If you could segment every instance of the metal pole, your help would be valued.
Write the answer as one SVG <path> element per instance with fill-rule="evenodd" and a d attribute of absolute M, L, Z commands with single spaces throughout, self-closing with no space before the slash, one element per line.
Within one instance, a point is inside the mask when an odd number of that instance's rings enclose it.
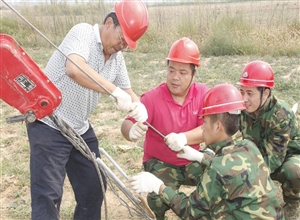
<path fill-rule="evenodd" d="M 6 1 L 2 0 L 1 1 L 14 12 L 22 19 L 32 28 L 37 32 L 49 43 L 58 51 L 68 60 L 73 64 L 87 76 L 95 83 L 99 86 L 104 90 L 117 101 L 117 99 L 115 96 L 114 97 L 110 91 L 109 91 L 102 85 L 98 82 L 91 76 L 79 66 L 71 59 L 66 55 L 49 39 L 40 31 L 24 17 L 18 12 L 9 4 Z"/>

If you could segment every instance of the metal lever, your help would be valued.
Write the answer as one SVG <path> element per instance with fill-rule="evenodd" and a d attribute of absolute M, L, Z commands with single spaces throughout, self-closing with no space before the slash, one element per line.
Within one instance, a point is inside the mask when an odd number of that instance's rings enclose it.
<path fill-rule="evenodd" d="M 145 120 L 145 124 L 158 134 L 165 140 L 166 138 L 163 134 L 154 127 L 149 123 L 146 121 Z"/>
<path fill-rule="evenodd" d="M 165 136 L 159 131 L 149 123 L 146 121 L 145 120 L 145 124 L 153 130 L 158 134 L 164 139 L 165 142 L 166 140 L 166 136 Z M 183 152 L 183 150 L 180 150 L 180 152 Z"/>
<path fill-rule="evenodd" d="M 35 121 L 36 119 L 36 117 L 34 113 L 35 112 L 29 111 L 24 114 L 25 115 L 14 116 L 7 118 L 6 117 L 6 122 L 8 123 L 12 123 L 25 121 L 31 123 Z"/>

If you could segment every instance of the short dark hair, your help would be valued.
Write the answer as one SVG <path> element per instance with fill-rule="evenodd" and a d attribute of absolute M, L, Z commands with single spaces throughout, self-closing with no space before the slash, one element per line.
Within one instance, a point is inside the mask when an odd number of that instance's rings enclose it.
<path fill-rule="evenodd" d="M 226 113 L 222 113 L 218 114 L 209 115 L 211 120 L 210 120 L 212 125 L 214 123 L 218 120 L 221 122 L 224 128 L 227 135 L 231 136 L 235 134 L 239 129 L 240 120 L 240 116 L 237 114 L 229 114 L 227 111 Z"/>
<path fill-rule="evenodd" d="M 270 93 L 269 91 L 269 96 L 268 97 L 272 96 L 271 95 L 271 91 L 273 91 L 268 87 L 257 87 L 257 88 L 261 95 L 262 97 L 263 92 L 267 89 L 269 89 Z"/>
<path fill-rule="evenodd" d="M 105 24 L 105 23 L 110 16 L 113 20 L 114 26 L 120 26 L 120 24 L 118 20 L 115 12 L 110 12 L 105 18 L 103 24 Z"/>
<path fill-rule="evenodd" d="M 196 66 L 194 64 L 190 63 L 190 68 L 192 72 L 192 76 L 195 75 L 196 71 Z M 169 65 L 169 61 L 171 60 L 167 60 L 167 67 Z"/>

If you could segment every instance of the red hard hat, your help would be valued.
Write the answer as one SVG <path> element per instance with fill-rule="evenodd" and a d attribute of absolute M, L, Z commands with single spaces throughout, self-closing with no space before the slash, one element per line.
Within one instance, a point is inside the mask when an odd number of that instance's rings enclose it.
<path fill-rule="evenodd" d="M 263 61 L 253 61 L 249 63 L 248 63 L 243 70 L 241 76 L 240 75 L 240 80 L 237 84 L 242 86 L 251 87 L 264 87 L 273 88 L 274 86 L 274 74 L 270 64 L 267 63 Z"/>
<path fill-rule="evenodd" d="M 144 34 L 148 27 L 148 13 L 147 9 L 145 5 L 142 1 L 136 0 L 122 0 L 119 2 L 115 3 L 114 8 L 117 17 L 124 36 L 124 38 L 126 42 L 131 49 L 136 49 L 137 44 L 137 40 Z"/>
<path fill-rule="evenodd" d="M 173 43 L 173 44 L 166 59 L 172 61 L 184 63 L 190 63 L 196 65 L 198 68 L 200 65 L 200 53 L 198 47 L 193 41 L 186 37 L 184 37 Z"/>
<path fill-rule="evenodd" d="M 241 94 L 238 89 L 234 86 L 230 84 L 219 84 L 208 91 L 205 97 L 204 102 L 203 112 L 203 116 L 207 115 L 224 113 L 227 112 L 234 114 L 238 114 L 241 110 L 245 109 L 245 105 L 242 97 Z"/>

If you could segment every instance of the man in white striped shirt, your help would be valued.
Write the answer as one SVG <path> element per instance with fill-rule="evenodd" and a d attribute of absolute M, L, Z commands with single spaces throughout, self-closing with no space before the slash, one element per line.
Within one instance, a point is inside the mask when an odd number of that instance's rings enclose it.
<path fill-rule="evenodd" d="M 55 110 L 54 114 L 68 123 L 83 139 L 96 157 L 100 157 L 97 138 L 88 119 L 89 115 L 94 111 L 102 94 L 110 95 L 120 110 L 128 112 L 138 121 L 145 122 L 148 116 L 146 109 L 139 101 L 138 96 L 132 91 L 123 55 L 122 50 L 128 47 L 135 49 L 137 45 L 137 40 L 144 34 L 148 27 L 148 13 L 144 4 L 140 1 L 122 0 L 114 5 L 114 11 L 108 14 L 101 25 L 92 25 L 85 23 L 76 24 L 66 36 L 59 47 L 60 51 L 55 51 L 46 66 L 45 73 L 62 93 L 62 101 L 59 107 Z M 66 174 L 67 174 L 73 189 L 76 201 L 76 207 L 74 213 L 74 220 L 101 220 L 101 206 L 103 199 L 103 190 L 106 186 L 105 177 L 102 187 L 97 172 L 92 162 L 85 157 L 60 133 L 59 129 L 48 116 L 27 125 L 28 136 L 30 144 L 31 155 L 30 160 L 31 184 L 32 214 L 32 220 L 58 220 L 63 191 L 63 185 Z"/>

